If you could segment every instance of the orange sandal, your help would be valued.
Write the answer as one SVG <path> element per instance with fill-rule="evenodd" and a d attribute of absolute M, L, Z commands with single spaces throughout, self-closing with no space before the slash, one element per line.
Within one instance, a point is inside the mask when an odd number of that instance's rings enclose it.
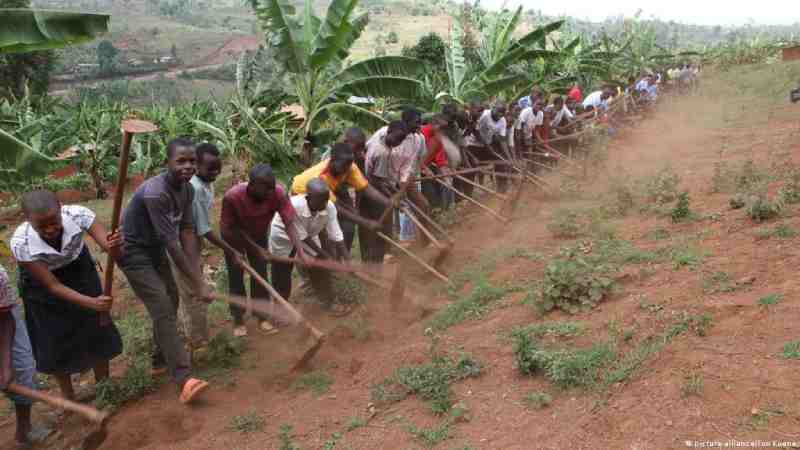
<path fill-rule="evenodd" d="M 184 404 L 188 404 L 195 400 L 198 394 L 199 394 L 209 387 L 209 384 L 205 381 L 199 380 L 194 378 L 190 378 L 185 382 L 181 391 L 180 398 L 180 402 Z"/>

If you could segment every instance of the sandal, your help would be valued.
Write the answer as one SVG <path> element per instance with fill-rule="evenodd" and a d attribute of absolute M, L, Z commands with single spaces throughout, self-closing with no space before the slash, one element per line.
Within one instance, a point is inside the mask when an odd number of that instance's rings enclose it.
<path fill-rule="evenodd" d="M 280 331 L 269 322 L 267 321 L 261 321 L 259 326 L 261 331 L 267 335 L 271 335 L 276 334 Z"/>
<path fill-rule="evenodd" d="M 205 381 L 199 380 L 194 378 L 190 378 L 184 383 L 179 399 L 182 404 L 187 404 L 193 402 L 199 394 L 208 388 L 209 384 Z"/>

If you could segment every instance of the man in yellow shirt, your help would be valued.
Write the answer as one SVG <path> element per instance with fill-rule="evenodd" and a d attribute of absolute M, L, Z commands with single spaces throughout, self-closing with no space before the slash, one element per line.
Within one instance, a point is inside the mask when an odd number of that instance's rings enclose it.
<path fill-rule="evenodd" d="M 291 189 L 292 195 L 305 194 L 308 181 L 315 178 L 321 178 L 328 186 L 331 200 L 336 205 L 342 230 L 345 236 L 345 244 L 349 252 L 352 248 L 355 232 L 355 223 L 374 230 L 380 227 L 377 221 L 367 219 L 357 214 L 356 209 L 351 200 L 347 189 L 352 188 L 357 192 L 373 201 L 381 203 L 388 207 L 392 203 L 385 195 L 370 185 L 368 181 L 354 161 L 355 157 L 352 147 L 344 143 L 337 143 L 332 147 L 330 158 L 326 159 L 295 176 Z"/>

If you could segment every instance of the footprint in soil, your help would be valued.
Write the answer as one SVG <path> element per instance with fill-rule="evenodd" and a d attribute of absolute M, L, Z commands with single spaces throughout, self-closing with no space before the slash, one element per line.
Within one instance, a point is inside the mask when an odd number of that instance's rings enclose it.
<path fill-rule="evenodd" d="M 184 407 L 178 408 L 153 408 L 143 412 L 138 412 L 121 420 L 113 420 L 109 425 L 110 436 L 104 448 L 134 449 L 141 448 L 149 445 L 172 444 L 185 441 L 195 435 L 203 429 L 204 423 L 201 412 L 188 410 Z M 115 427 L 115 422 L 120 425 Z"/>

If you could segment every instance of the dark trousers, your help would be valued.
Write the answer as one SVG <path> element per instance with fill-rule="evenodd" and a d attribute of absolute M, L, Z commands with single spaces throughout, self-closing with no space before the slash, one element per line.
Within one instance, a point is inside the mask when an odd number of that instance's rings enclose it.
<path fill-rule="evenodd" d="M 362 261 L 370 263 L 382 263 L 387 249 L 387 243 L 375 233 L 363 227 L 359 227 L 359 237 L 361 244 L 361 249 Z M 359 210 L 361 215 L 372 220 L 379 220 L 384 211 L 384 205 L 365 196 L 359 201 Z M 372 186 L 378 189 L 388 197 L 391 197 L 390 189 L 386 186 L 387 181 L 374 177 L 370 177 L 369 181 Z M 392 236 L 393 222 L 392 216 L 383 225 L 381 231 L 388 236 Z"/>
<path fill-rule="evenodd" d="M 242 268 L 240 267 L 226 255 L 226 265 L 228 274 L 229 290 L 230 294 L 243 297 L 246 296 L 244 281 L 244 273 Z M 271 301 L 269 294 L 265 288 L 252 277 L 250 277 L 250 297 L 255 301 L 267 302 Z M 245 252 L 250 266 L 263 278 L 267 279 L 267 264 L 265 260 L 248 252 Z M 243 318 L 245 311 L 243 308 L 230 304 L 230 312 L 237 327 L 244 323 Z M 255 242 L 262 248 L 267 248 L 267 239 L 265 238 Z M 258 318 L 266 321 L 267 317 L 254 312 Z"/>
<path fill-rule="evenodd" d="M 316 268 L 309 268 L 307 271 L 312 287 L 323 304 L 331 305 L 334 298 L 332 279 L 328 271 Z M 292 273 L 294 265 L 290 263 L 281 263 L 273 262 L 271 265 L 271 278 L 273 286 L 284 299 L 289 299 L 292 291 Z M 295 256 L 295 251 L 293 250 L 290 256 Z"/>
<path fill-rule="evenodd" d="M 153 323 L 155 349 L 153 358 L 156 365 L 165 361 L 170 374 L 178 384 L 182 384 L 190 375 L 191 370 L 190 359 L 177 332 L 177 313 L 179 302 L 178 290 L 164 248 L 146 249 L 127 245 L 119 265 L 134 292 L 146 307 Z"/>

